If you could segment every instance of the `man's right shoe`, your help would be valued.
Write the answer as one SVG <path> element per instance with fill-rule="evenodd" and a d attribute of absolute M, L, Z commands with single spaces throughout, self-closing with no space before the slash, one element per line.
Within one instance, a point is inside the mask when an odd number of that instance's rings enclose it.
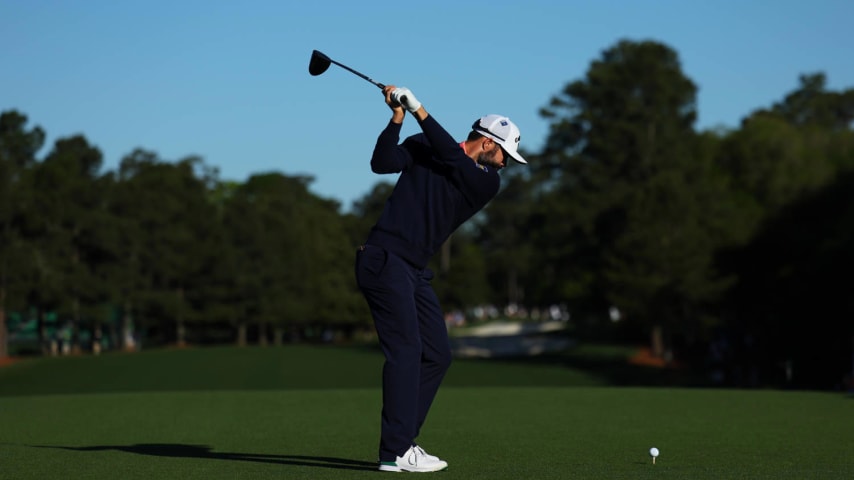
<path fill-rule="evenodd" d="M 444 470 L 448 468 L 447 462 L 428 454 L 421 448 L 417 446 L 413 446 L 401 457 L 397 457 L 394 462 L 380 462 L 379 471 L 402 472 L 434 472 Z"/>

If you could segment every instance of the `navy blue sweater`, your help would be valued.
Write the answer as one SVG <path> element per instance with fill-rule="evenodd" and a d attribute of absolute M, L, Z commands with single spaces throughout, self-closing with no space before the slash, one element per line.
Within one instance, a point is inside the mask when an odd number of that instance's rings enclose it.
<path fill-rule="evenodd" d="M 423 133 L 411 136 L 398 146 L 401 125 L 390 122 L 379 136 L 371 160 L 372 171 L 379 174 L 400 173 L 397 183 L 384 208 L 382 215 L 370 233 L 366 243 L 382 247 L 419 268 L 424 268 L 430 259 L 453 232 L 489 202 L 499 191 L 500 178 L 496 169 L 478 165 L 466 154 L 460 144 L 429 115 L 420 125 Z"/>

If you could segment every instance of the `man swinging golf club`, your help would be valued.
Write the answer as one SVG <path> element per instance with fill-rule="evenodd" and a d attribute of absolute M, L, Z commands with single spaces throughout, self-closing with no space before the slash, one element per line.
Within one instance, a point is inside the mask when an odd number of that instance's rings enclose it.
<path fill-rule="evenodd" d="M 369 305 L 385 360 L 383 371 L 383 401 L 379 455 L 379 471 L 431 472 L 447 469 L 448 463 L 426 452 L 415 442 L 441 382 L 451 362 L 450 344 L 440 305 L 430 283 L 434 275 L 426 266 L 433 255 L 458 227 L 486 205 L 498 193 L 500 181 L 498 173 L 512 159 L 519 163 L 527 163 L 517 150 L 521 135 L 516 125 L 503 115 L 487 115 L 475 121 L 466 140 L 459 143 L 427 112 L 409 89 L 382 85 L 385 101 L 392 111 L 391 120 L 379 136 L 371 160 L 372 171 L 379 174 L 400 174 L 395 187 L 365 244 L 358 248 L 355 270 L 357 282 Z M 423 132 L 409 137 L 398 145 L 403 120 L 407 111 L 415 117 Z"/>

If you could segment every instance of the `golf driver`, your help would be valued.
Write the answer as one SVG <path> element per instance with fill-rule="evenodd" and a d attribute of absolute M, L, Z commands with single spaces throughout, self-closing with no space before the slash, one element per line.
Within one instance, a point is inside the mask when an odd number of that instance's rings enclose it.
<path fill-rule="evenodd" d="M 318 50 L 313 50 L 310 61 L 309 68 L 309 73 L 313 76 L 317 76 L 325 72 L 329 67 L 333 63 L 349 71 L 382 89 L 386 86 L 377 82 L 363 74 L 343 64 L 333 60 Z"/>

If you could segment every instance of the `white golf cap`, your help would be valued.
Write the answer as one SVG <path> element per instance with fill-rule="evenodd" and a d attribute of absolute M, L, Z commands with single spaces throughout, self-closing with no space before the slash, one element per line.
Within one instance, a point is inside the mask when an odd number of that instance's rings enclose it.
<path fill-rule="evenodd" d="M 501 146 L 513 159 L 519 163 L 526 164 L 528 163 L 517 151 L 520 140 L 520 130 L 509 118 L 501 115 L 493 114 L 489 114 L 478 119 L 472 126 L 473 130 L 493 140 Z"/>

